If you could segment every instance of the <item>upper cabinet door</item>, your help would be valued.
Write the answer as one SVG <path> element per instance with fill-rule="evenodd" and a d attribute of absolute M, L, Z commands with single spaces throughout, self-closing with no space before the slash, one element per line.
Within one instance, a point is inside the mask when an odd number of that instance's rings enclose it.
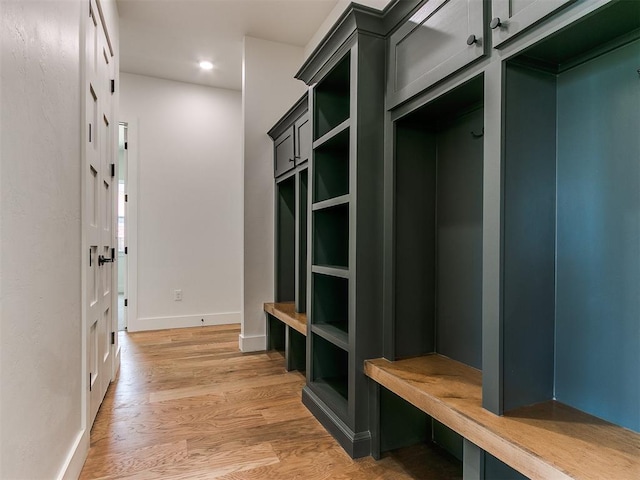
<path fill-rule="evenodd" d="M 492 18 L 490 22 L 490 27 L 492 31 L 492 40 L 494 48 L 500 47 L 504 43 L 523 31 L 532 26 L 562 7 L 574 2 L 576 0 L 492 0 Z"/>
<path fill-rule="evenodd" d="M 485 55 L 486 51 L 483 35 L 483 0 L 429 0 L 406 22 L 390 36 L 387 93 L 387 108 L 392 108 L 477 59 Z"/>
<path fill-rule="evenodd" d="M 275 177 L 277 177 L 293 168 L 295 166 L 294 143 L 294 130 L 292 125 L 279 137 L 274 141 L 274 157 Z"/>
<path fill-rule="evenodd" d="M 296 166 L 301 164 L 309 160 L 311 154 L 312 144 L 312 135 L 308 112 L 296 121 L 294 125 L 295 135 L 295 162 Z"/>

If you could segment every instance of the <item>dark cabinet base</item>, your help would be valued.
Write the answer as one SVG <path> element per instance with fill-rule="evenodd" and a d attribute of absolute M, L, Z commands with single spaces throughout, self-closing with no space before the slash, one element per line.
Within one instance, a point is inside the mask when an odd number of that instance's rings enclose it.
<path fill-rule="evenodd" d="M 371 435 L 369 431 L 357 432 L 353 432 L 307 385 L 302 392 L 302 402 L 323 426 L 336 440 L 345 451 L 353 458 L 359 458 L 370 455 L 371 449 Z"/>

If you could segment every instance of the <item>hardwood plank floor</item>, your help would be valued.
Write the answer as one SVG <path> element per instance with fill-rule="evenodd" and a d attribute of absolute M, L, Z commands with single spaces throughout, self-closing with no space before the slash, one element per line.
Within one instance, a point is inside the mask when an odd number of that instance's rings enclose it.
<path fill-rule="evenodd" d="M 119 378 L 110 386 L 91 433 L 91 447 L 80 479 L 188 480 L 209 479 L 234 480 L 263 479 L 389 479 L 398 480 L 421 479 L 462 479 L 460 466 L 429 446 L 421 445 L 391 452 L 377 462 L 370 457 L 353 461 L 300 402 L 301 390 L 305 382 L 304 376 L 297 372 L 285 372 L 283 356 L 277 352 L 241 353 L 238 349 L 239 326 L 218 326 L 135 333 L 121 333 L 122 361 Z"/>

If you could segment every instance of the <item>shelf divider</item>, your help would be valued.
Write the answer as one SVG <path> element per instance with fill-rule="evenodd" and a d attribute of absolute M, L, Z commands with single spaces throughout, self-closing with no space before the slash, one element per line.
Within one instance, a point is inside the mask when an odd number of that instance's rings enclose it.
<path fill-rule="evenodd" d="M 348 352 L 349 348 L 349 337 L 347 332 L 331 324 L 315 324 L 311 326 L 312 332 L 323 338 L 338 347 Z"/>
<path fill-rule="evenodd" d="M 338 125 L 318 139 L 313 142 L 313 150 L 318 148 L 342 132 L 350 127 L 350 118 L 348 118 Z"/>
<path fill-rule="evenodd" d="M 350 200 L 350 194 L 346 194 L 340 196 L 317 202 L 312 205 L 312 210 L 314 211 L 326 209 L 337 206 L 341 205 L 348 204 Z"/>
<path fill-rule="evenodd" d="M 349 279 L 349 269 L 344 267 L 324 266 L 316 265 L 312 265 L 312 272 L 342 278 Z"/>

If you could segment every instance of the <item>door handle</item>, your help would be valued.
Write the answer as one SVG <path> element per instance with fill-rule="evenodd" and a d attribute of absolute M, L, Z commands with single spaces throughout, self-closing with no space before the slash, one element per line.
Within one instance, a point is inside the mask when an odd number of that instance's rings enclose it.
<path fill-rule="evenodd" d="M 110 263 L 114 262 L 114 258 L 109 258 L 102 256 L 104 255 L 99 255 L 98 260 L 99 267 L 106 263 Z"/>

